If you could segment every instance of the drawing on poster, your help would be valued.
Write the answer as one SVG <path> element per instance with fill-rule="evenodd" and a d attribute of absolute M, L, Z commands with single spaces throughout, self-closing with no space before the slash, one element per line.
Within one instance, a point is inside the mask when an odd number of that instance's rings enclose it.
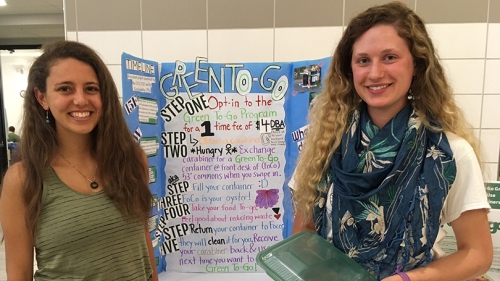
<path fill-rule="evenodd" d="M 294 91 L 299 92 L 308 92 L 312 90 L 316 91 L 320 91 L 322 87 L 321 77 L 322 73 L 322 68 L 320 64 L 314 64 L 310 65 L 302 66 L 296 68 L 293 70 L 294 74 Z"/>

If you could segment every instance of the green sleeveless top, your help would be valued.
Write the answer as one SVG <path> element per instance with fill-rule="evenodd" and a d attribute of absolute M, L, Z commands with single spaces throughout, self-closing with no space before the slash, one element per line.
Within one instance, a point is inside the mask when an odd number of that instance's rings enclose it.
<path fill-rule="evenodd" d="M 35 281 L 56 280 L 70 280 L 74 281 L 87 280 L 97 281 L 124 280 L 138 281 L 151 279 L 152 271 L 145 236 L 144 226 L 136 221 L 127 221 L 121 214 L 103 191 L 88 195 L 77 192 L 65 185 L 58 177 L 51 167 L 44 182 L 42 201 L 42 207 L 35 244 L 36 257 L 38 268 L 34 275 Z"/>

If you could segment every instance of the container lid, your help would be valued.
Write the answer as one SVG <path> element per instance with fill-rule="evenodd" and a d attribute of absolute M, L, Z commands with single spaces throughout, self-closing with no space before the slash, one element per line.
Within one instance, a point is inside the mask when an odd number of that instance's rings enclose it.
<path fill-rule="evenodd" d="M 262 251 L 257 254 L 257 264 L 263 268 L 270 277 L 277 281 L 324 281 L 339 280 L 362 281 L 377 281 L 365 269 L 320 236 L 310 232 L 305 231 L 294 235 Z"/>

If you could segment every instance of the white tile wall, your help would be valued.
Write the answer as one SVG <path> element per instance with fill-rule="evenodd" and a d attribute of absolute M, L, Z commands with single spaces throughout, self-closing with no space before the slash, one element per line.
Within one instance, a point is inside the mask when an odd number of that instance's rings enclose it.
<path fill-rule="evenodd" d="M 487 23 L 457 23 L 453 24 L 431 24 L 425 25 L 439 55 L 441 59 L 454 58 L 484 58 L 486 48 L 487 28 Z"/>
<path fill-rule="evenodd" d="M 494 95 L 485 95 L 483 106 L 482 119 L 482 124 L 483 128 L 496 128 L 491 130 L 487 130 L 483 129 L 481 133 L 481 140 L 487 150 L 486 154 L 491 153 L 484 161 L 491 162 L 484 165 L 485 174 L 485 180 L 493 181 L 498 180 L 498 175 L 500 136 L 500 86 L 499 80 L 500 74 L 500 24 L 497 23 L 488 25 L 487 57 L 485 69 L 485 78 L 484 93 Z"/>
<path fill-rule="evenodd" d="M 305 27 L 301 28 L 275 28 L 275 47 L 274 49 L 276 62 L 286 62 L 302 60 L 312 60 L 332 56 L 336 46 L 338 43 L 342 35 L 342 27 Z"/>
<path fill-rule="evenodd" d="M 123 97 L 122 88 L 122 82 L 121 69 L 121 65 L 119 64 L 117 65 L 107 65 L 108 68 L 112 76 L 117 88 L 119 95 L 120 98 Z"/>
<path fill-rule="evenodd" d="M 500 59 L 487 59 L 486 61 L 485 74 L 485 81 L 484 92 L 488 94 L 500 94 L 500 85 L 499 81 L 500 75 Z"/>
<path fill-rule="evenodd" d="M 250 62 L 273 62 L 274 30 L 272 29 L 233 29 L 229 30 L 208 30 L 208 58 L 209 62 L 219 63 Z"/>
<path fill-rule="evenodd" d="M 493 23 L 488 25 L 488 30 L 487 51 L 487 58 L 500 58 L 500 23 Z"/>
<path fill-rule="evenodd" d="M 483 153 L 482 160 L 484 162 L 494 163 L 498 163 L 500 143 L 500 129 L 481 129 L 481 142 L 482 146 L 481 149 Z"/>
<path fill-rule="evenodd" d="M 128 53 L 134 56 L 142 58 L 142 43 L 141 31 L 94 31 L 90 32 L 78 32 L 78 41 L 90 45 L 99 53 L 106 64 L 121 64 L 121 56 L 123 52 Z M 154 42 L 149 43 L 154 45 Z"/>
<path fill-rule="evenodd" d="M 77 34 L 77 32 L 66 32 L 66 40 L 78 41 Z"/>
<path fill-rule="evenodd" d="M 190 62 L 195 61 L 196 56 L 207 57 L 207 30 L 185 30 L 181 31 L 175 30 L 173 31 L 143 31 L 143 39 L 144 43 L 143 47 L 144 53 L 144 58 L 147 59 L 159 62 L 171 62 L 178 60 L 186 62 Z"/>
<path fill-rule="evenodd" d="M 484 181 L 497 181 L 497 177 L 498 169 L 497 163 L 485 163 L 487 164 L 483 164 L 483 177 Z"/>
<path fill-rule="evenodd" d="M 463 111 L 467 120 L 473 128 L 481 128 L 481 113 L 482 95 L 454 95 L 455 100 L 457 104 Z"/>
<path fill-rule="evenodd" d="M 483 90 L 484 63 L 484 59 L 462 59 L 458 60 L 442 60 L 442 64 L 445 70 L 447 76 L 455 94 L 481 94 Z"/>
<path fill-rule="evenodd" d="M 483 105 L 482 110 L 482 128 L 500 129 L 500 94 L 498 95 L 484 95 Z"/>
<path fill-rule="evenodd" d="M 474 129 L 472 130 L 474 134 L 474 136 L 478 139 L 480 139 L 480 129 Z"/>

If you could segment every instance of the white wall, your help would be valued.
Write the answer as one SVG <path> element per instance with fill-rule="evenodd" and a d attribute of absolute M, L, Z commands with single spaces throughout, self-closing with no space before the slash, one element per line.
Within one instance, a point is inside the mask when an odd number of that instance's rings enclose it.
<path fill-rule="evenodd" d="M 498 81 L 500 70 L 500 23 L 454 23 L 452 24 L 428 24 L 427 28 L 437 49 L 450 82 L 453 88 L 457 104 L 461 107 L 481 142 L 483 171 L 485 180 L 492 181 L 497 179 L 500 142 L 500 85 Z"/>
<path fill-rule="evenodd" d="M 0 54 L 3 88 L 3 95 L 8 126 L 14 126 L 16 129 L 16 133 L 20 131 L 22 115 L 23 98 L 20 96 L 20 92 L 26 89 L 27 83 L 27 75 L 32 62 L 35 56 L 38 56 L 39 51 L 18 50 L 11 54 L 7 51 L 1 51 Z"/>

